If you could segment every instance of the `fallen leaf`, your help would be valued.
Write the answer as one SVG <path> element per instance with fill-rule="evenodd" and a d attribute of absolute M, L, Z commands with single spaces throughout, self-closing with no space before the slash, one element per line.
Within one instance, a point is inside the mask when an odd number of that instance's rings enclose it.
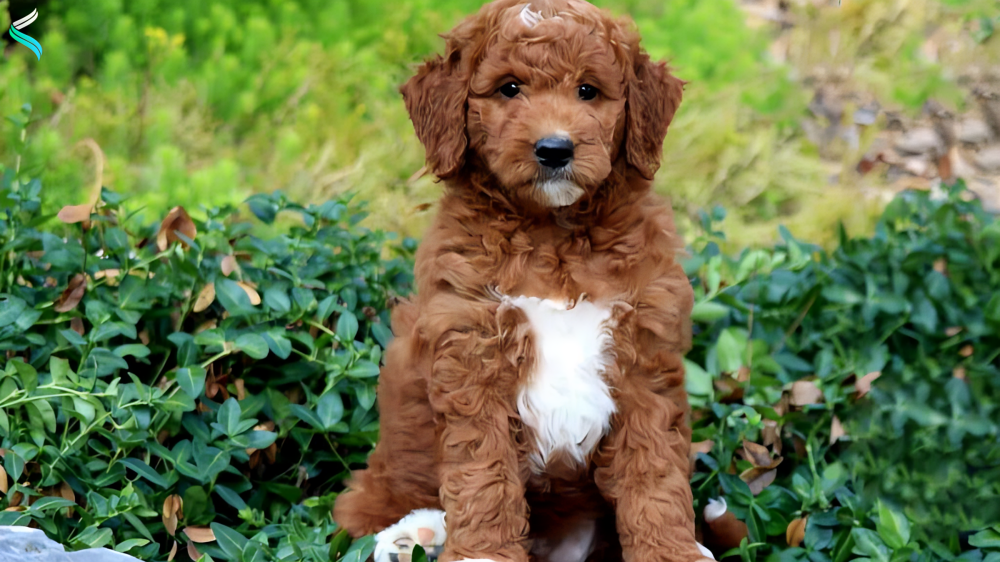
<path fill-rule="evenodd" d="M 974 352 L 974 347 L 970 344 L 966 344 L 968 345 L 962 347 L 959 352 L 960 356 L 965 357 L 970 357 Z"/>
<path fill-rule="evenodd" d="M 81 336 L 85 334 L 85 329 L 84 324 L 82 318 L 78 317 L 73 317 L 70 322 L 70 328 Z"/>
<path fill-rule="evenodd" d="M 108 269 L 96 272 L 93 277 L 95 281 L 97 280 L 106 279 L 106 284 L 111 287 L 116 287 L 119 283 L 120 269 Z"/>
<path fill-rule="evenodd" d="M 793 382 L 791 389 L 791 398 L 790 403 L 795 406 L 800 407 L 821 402 L 823 398 L 823 393 L 813 381 L 807 381 L 806 380 Z"/>
<path fill-rule="evenodd" d="M 786 541 L 789 546 L 794 547 L 798 547 L 803 541 L 808 517 L 796 519 L 790 522 L 786 530 Z"/>
<path fill-rule="evenodd" d="M 86 291 L 86 274 L 78 273 L 71 278 L 67 287 L 56 302 L 54 308 L 58 312 L 68 312 L 76 308 L 76 307 L 82 299 Z"/>
<path fill-rule="evenodd" d="M 776 421 L 764 419 L 764 426 L 761 433 L 764 447 L 772 447 L 774 452 L 779 455 L 781 454 L 782 446 L 782 442 L 780 436 L 781 428 Z"/>
<path fill-rule="evenodd" d="M 881 371 L 873 371 L 858 379 L 855 383 L 855 388 L 858 394 L 857 398 L 862 398 L 871 390 L 872 384 L 875 380 L 881 376 Z"/>
<path fill-rule="evenodd" d="M 175 540 L 172 545 L 168 555 L 168 562 L 172 562 L 174 559 L 177 553 L 178 549 L 178 544 Z"/>
<path fill-rule="evenodd" d="M 241 281 L 236 283 L 245 291 L 249 298 L 251 302 L 251 304 L 255 306 L 261 304 L 261 298 L 257 291 L 256 291 L 254 287 L 247 283 Z"/>
<path fill-rule="evenodd" d="M 196 335 L 199 333 L 209 329 L 213 329 L 217 327 L 218 322 L 215 318 L 211 320 L 207 321 L 197 327 L 196 328 L 193 333 Z"/>
<path fill-rule="evenodd" d="M 220 266 L 221 270 L 224 275 L 228 277 L 232 272 L 238 269 L 238 264 L 235 256 L 231 255 L 226 255 L 222 260 Z"/>
<path fill-rule="evenodd" d="M 830 438 L 829 442 L 831 445 L 835 443 L 841 437 L 845 436 L 846 434 L 841 422 L 837 416 L 833 416 L 831 424 L 830 434 Z"/>
<path fill-rule="evenodd" d="M 60 485 L 59 490 L 59 496 L 67 500 L 71 501 L 75 503 L 76 499 L 75 497 L 75 493 L 72 488 L 67 482 L 63 481 Z M 65 512 L 67 517 L 72 517 L 73 508 L 71 507 L 67 507 Z"/>
<path fill-rule="evenodd" d="M 192 311 L 196 313 L 204 311 L 215 301 L 216 293 L 214 283 L 207 283 L 199 293 L 193 306 Z"/>
<path fill-rule="evenodd" d="M 771 456 L 767 448 L 759 444 L 744 439 L 743 444 L 743 457 L 755 467 L 766 467 L 771 468 Z"/>
<path fill-rule="evenodd" d="M 695 442 L 691 443 L 689 456 L 693 459 L 700 453 L 705 454 L 709 454 L 714 446 L 714 441 L 710 440 Z"/>
<path fill-rule="evenodd" d="M 181 497 L 175 494 L 166 497 L 163 504 L 163 509 L 162 520 L 167 531 L 171 536 L 175 535 L 177 524 L 179 519 L 182 515 L 182 508 L 183 502 Z"/>
<path fill-rule="evenodd" d="M 245 387 L 245 383 L 243 379 L 239 378 L 234 381 L 234 385 L 236 389 L 237 400 L 242 401 L 246 396 Z"/>
<path fill-rule="evenodd" d="M 7 494 L 9 490 L 8 478 L 5 469 L 0 465 L 0 493 Z"/>
<path fill-rule="evenodd" d="M 775 480 L 777 471 L 774 469 L 769 469 L 765 467 L 753 467 L 740 474 L 740 478 L 746 482 L 754 496 L 758 495 Z"/>
<path fill-rule="evenodd" d="M 188 526 L 183 529 L 184 534 L 189 537 L 190 540 L 195 543 L 208 543 L 216 540 L 214 533 L 209 527 L 196 527 Z"/>
<path fill-rule="evenodd" d="M 962 380 L 966 380 L 966 368 L 960 366 L 953 369 L 953 377 Z"/>
<path fill-rule="evenodd" d="M 160 228 L 156 236 L 157 246 L 160 251 L 164 251 L 174 242 L 180 241 L 186 248 L 187 244 L 176 235 L 178 231 L 189 239 L 194 240 L 197 234 L 196 228 L 191 218 L 183 207 L 177 206 L 170 210 L 170 211 L 161 223 Z"/>
<path fill-rule="evenodd" d="M 194 561 L 199 560 L 201 555 L 196 548 L 193 542 L 188 542 L 186 548 L 187 552 L 190 559 Z"/>
<path fill-rule="evenodd" d="M 962 328 L 957 326 L 953 327 L 948 327 L 945 331 L 946 336 L 951 337 L 955 336 L 962 332 Z"/>
<path fill-rule="evenodd" d="M 58 212 L 57 217 L 58 219 L 67 224 L 72 224 L 87 221 L 90 219 L 93 206 L 92 204 L 85 204 L 81 205 L 71 205 L 65 206 Z"/>

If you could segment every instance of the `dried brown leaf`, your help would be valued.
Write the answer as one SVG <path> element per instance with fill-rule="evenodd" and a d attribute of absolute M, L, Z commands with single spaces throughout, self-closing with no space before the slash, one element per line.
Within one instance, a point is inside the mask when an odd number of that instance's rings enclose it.
<path fill-rule="evenodd" d="M 770 469 L 766 467 L 753 467 L 740 474 L 740 478 L 747 484 L 754 495 L 758 495 L 775 480 L 777 472 L 776 469 Z"/>
<path fill-rule="evenodd" d="M 93 277 L 96 280 L 106 279 L 106 285 L 113 287 L 119 284 L 120 269 L 107 269 L 96 272 Z"/>
<path fill-rule="evenodd" d="M 872 383 L 881 376 L 881 371 L 874 371 L 869 373 L 858 379 L 855 383 L 855 388 L 858 394 L 856 398 L 860 398 L 866 395 L 871 389 Z"/>
<path fill-rule="evenodd" d="M 800 546 L 803 541 L 808 517 L 795 519 L 790 522 L 786 530 L 786 541 L 789 546 L 794 547 Z"/>
<path fill-rule="evenodd" d="M 964 367 L 960 366 L 953 369 L 953 377 L 964 381 L 967 377 L 966 370 Z"/>
<path fill-rule="evenodd" d="M 803 380 L 792 383 L 790 403 L 794 406 L 800 407 L 821 402 L 823 399 L 823 393 L 813 381 Z"/>
<path fill-rule="evenodd" d="M 191 560 L 199 560 L 200 556 L 201 556 L 193 542 L 188 542 L 186 548 L 188 555 Z"/>
<path fill-rule="evenodd" d="M 216 540 L 214 533 L 209 527 L 198 527 L 188 526 L 183 529 L 184 534 L 194 543 L 208 543 Z"/>
<path fill-rule="evenodd" d="M 8 477 L 6 472 L 3 466 L 0 466 L 0 493 L 7 494 L 9 490 Z"/>
<path fill-rule="evenodd" d="M 188 245 L 175 234 L 179 232 L 189 239 L 194 240 L 197 235 L 197 230 L 191 218 L 183 207 L 177 206 L 172 209 L 162 221 L 156 237 L 157 246 L 160 251 L 164 251 L 174 242 L 180 241 L 184 246 Z"/>
<path fill-rule="evenodd" d="M 959 351 L 959 355 L 965 358 L 972 356 L 974 352 L 974 347 L 970 344 L 963 346 Z"/>
<path fill-rule="evenodd" d="M 56 302 L 54 308 L 58 312 L 68 312 L 76 308 L 76 307 L 82 299 L 86 291 L 87 283 L 87 276 L 79 272 L 71 278 L 67 287 Z"/>
<path fill-rule="evenodd" d="M 241 281 L 236 283 L 245 291 L 249 298 L 251 302 L 251 304 L 255 306 L 261 304 L 261 298 L 257 291 L 256 291 L 254 287 L 247 283 Z"/>
<path fill-rule="evenodd" d="M 207 283 L 199 293 L 192 308 L 193 312 L 197 313 L 205 310 L 215 301 L 216 293 L 214 283 Z"/>
<path fill-rule="evenodd" d="M 224 275 L 228 277 L 232 272 L 238 269 L 238 264 L 235 256 L 231 255 L 226 255 L 222 260 L 220 266 L 221 270 Z"/>
<path fill-rule="evenodd" d="M 92 204 L 85 204 L 81 205 L 71 205 L 65 206 L 57 213 L 57 218 L 64 223 L 69 224 L 73 224 L 87 221 L 90 219 L 93 206 Z"/>
<path fill-rule="evenodd" d="M 82 318 L 78 317 L 73 317 L 70 322 L 70 328 L 82 336 L 85 332 L 84 324 Z"/>
<path fill-rule="evenodd" d="M 241 378 L 234 380 L 234 385 L 236 389 L 236 393 L 238 401 L 242 401 L 246 397 L 245 386 L 245 381 Z"/>
<path fill-rule="evenodd" d="M 168 555 L 168 562 L 172 562 L 176 556 L 178 549 L 178 544 L 175 540 L 172 545 Z"/>
<path fill-rule="evenodd" d="M 846 433 L 843 427 L 841 422 L 837 416 L 833 416 L 831 424 L 830 434 L 830 438 L 829 443 L 832 445 L 842 437 L 846 435 Z"/>
<path fill-rule="evenodd" d="M 743 457 L 755 467 L 766 467 L 770 468 L 771 460 L 771 456 L 767 448 L 759 444 L 744 440 L 743 445 Z"/>

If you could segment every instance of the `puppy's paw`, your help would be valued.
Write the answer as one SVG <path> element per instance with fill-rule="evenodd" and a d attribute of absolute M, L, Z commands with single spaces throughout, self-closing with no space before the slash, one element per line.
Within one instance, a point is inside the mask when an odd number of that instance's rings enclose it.
<path fill-rule="evenodd" d="M 376 535 L 376 546 L 374 552 L 374 562 L 411 562 L 413 547 L 418 544 L 426 551 L 428 561 L 435 561 L 442 551 L 446 536 L 443 511 L 432 509 L 420 509 L 412 512 L 396 523 Z"/>
<path fill-rule="evenodd" d="M 703 556 L 707 557 L 698 561 L 699 562 L 703 562 L 707 560 L 715 561 L 713 553 L 707 548 L 700 543 L 696 543 L 699 550 Z"/>

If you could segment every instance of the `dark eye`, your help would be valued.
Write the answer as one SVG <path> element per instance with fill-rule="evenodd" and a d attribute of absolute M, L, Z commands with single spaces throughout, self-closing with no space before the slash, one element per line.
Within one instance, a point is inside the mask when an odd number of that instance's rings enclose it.
<path fill-rule="evenodd" d="M 598 89 L 593 86 L 588 84 L 583 84 L 578 89 L 578 94 L 581 100 L 587 101 L 595 99 L 598 93 Z"/>
<path fill-rule="evenodd" d="M 513 82 L 505 84 L 499 88 L 500 93 L 504 96 L 508 98 L 513 98 L 517 96 L 520 92 L 519 86 Z"/>

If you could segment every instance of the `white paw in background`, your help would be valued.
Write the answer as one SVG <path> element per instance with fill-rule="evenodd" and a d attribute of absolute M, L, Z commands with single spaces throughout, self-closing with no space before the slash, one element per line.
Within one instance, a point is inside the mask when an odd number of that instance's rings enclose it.
<path fill-rule="evenodd" d="M 374 552 L 374 562 L 411 562 L 412 550 L 418 544 L 423 547 L 427 554 L 428 560 L 433 561 L 439 556 L 445 542 L 446 534 L 443 511 L 434 509 L 419 509 L 412 512 L 396 523 L 376 535 L 376 546 Z"/>
<path fill-rule="evenodd" d="M 713 553 L 708 549 L 699 543 L 696 543 L 698 547 L 701 552 L 706 558 L 711 560 L 715 560 Z"/>

